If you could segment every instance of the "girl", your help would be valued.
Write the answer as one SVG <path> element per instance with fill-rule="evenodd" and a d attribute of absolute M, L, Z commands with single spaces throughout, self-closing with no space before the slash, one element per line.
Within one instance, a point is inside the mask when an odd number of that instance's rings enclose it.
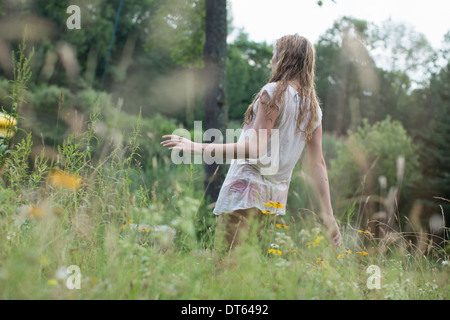
<path fill-rule="evenodd" d="M 231 164 L 215 205 L 214 214 L 218 215 L 216 234 L 224 236 L 226 247 L 230 249 L 242 242 L 249 232 L 252 218 L 258 220 L 265 214 L 273 213 L 284 215 L 292 172 L 306 144 L 308 149 L 308 160 L 312 176 L 316 185 L 321 205 L 321 216 L 334 246 L 338 247 L 341 242 L 341 236 L 333 214 L 330 197 L 326 166 L 322 153 L 322 114 L 316 94 L 314 82 L 315 74 L 315 50 L 311 43 L 305 38 L 296 34 L 282 37 L 277 41 L 273 52 L 271 77 L 269 83 L 264 86 L 246 111 L 243 126 L 243 131 L 237 143 L 216 144 L 195 143 L 188 139 L 175 135 L 162 136 L 171 140 L 162 141 L 162 146 L 170 146 L 169 150 L 176 150 L 196 154 L 208 153 L 215 157 L 231 159 Z M 270 153 L 270 160 L 276 159 L 276 163 L 271 172 L 264 171 L 263 159 L 267 160 Z"/>

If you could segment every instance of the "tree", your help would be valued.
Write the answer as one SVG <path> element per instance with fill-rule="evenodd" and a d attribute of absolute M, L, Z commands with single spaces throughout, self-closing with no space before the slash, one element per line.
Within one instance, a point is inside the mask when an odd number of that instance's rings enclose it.
<path fill-rule="evenodd" d="M 212 129 L 217 129 L 221 131 L 223 136 L 225 136 L 225 126 L 228 120 L 226 102 L 226 79 L 227 35 L 227 4 L 226 0 L 206 0 L 206 39 L 204 47 L 204 71 L 206 82 L 208 86 L 205 99 L 205 130 Z M 224 167 L 215 163 L 210 165 L 205 164 L 205 198 L 214 201 L 217 197 L 224 179 Z"/>
<path fill-rule="evenodd" d="M 317 85 L 319 98 L 323 101 L 324 117 L 324 127 L 340 135 L 346 134 L 348 129 L 356 129 L 364 116 L 363 112 L 367 110 L 367 100 L 371 99 L 378 88 L 378 77 L 375 64 L 366 47 L 368 35 L 369 25 L 366 21 L 345 17 L 337 21 L 333 25 L 319 40 L 316 46 L 317 56 Z M 361 108 L 363 101 L 365 108 Z"/>
<path fill-rule="evenodd" d="M 436 213 L 441 214 L 440 204 L 446 216 L 447 225 L 449 220 L 450 204 L 448 201 L 450 200 L 450 151 L 449 147 L 450 141 L 450 125 L 448 120 L 450 117 L 450 59 L 449 63 L 437 74 L 432 77 L 428 88 L 424 91 L 425 101 L 424 105 L 428 113 L 422 120 L 426 122 L 427 117 L 431 119 L 426 128 L 419 137 L 420 153 L 420 157 L 424 179 L 417 189 L 417 195 L 422 199 L 426 206 L 426 210 L 428 214 Z M 446 201 L 438 198 L 448 199 Z"/>

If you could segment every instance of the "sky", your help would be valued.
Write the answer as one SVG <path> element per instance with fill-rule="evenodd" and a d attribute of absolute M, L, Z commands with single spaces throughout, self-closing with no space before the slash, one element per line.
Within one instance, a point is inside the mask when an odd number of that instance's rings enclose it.
<path fill-rule="evenodd" d="M 316 0 L 230 0 L 233 24 L 236 29 L 243 28 L 249 35 L 251 41 L 272 43 L 283 35 L 297 33 L 309 39 L 312 43 L 316 43 L 318 39 L 339 17 L 348 16 L 372 22 L 379 26 L 385 21 L 391 18 L 393 22 L 405 23 L 424 35 L 435 49 L 440 48 L 444 36 L 450 29 L 450 0 L 336 0 L 336 4 L 329 0 L 323 0 L 322 7 L 318 6 Z M 233 41 L 236 31 L 230 35 L 228 40 Z"/>

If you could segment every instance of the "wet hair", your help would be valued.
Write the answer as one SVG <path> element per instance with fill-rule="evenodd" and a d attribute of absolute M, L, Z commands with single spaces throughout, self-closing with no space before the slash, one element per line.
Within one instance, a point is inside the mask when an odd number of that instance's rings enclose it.
<path fill-rule="evenodd" d="M 273 82 L 277 83 L 276 89 L 272 101 L 281 107 L 284 103 L 284 94 L 288 86 L 290 81 L 300 85 L 299 97 L 302 102 L 304 96 L 307 107 L 310 100 L 309 109 L 300 104 L 299 116 L 297 119 L 297 127 L 296 132 L 304 132 L 306 140 L 309 141 L 312 137 L 314 126 L 318 119 L 319 100 L 316 94 L 315 85 L 315 49 L 309 40 L 297 34 L 284 36 L 276 41 L 275 49 L 276 51 L 276 60 L 274 64 L 270 78 L 269 83 Z M 263 92 L 261 90 L 255 97 L 245 114 L 245 118 L 243 124 L 250 124 L 254 117 L 253 110 L 254 105 Z M 306 126 L 302 130 L 301 125 L 305 118 L 307 118 Z M 269 113 L 266 108 L 266 113 Z"/>

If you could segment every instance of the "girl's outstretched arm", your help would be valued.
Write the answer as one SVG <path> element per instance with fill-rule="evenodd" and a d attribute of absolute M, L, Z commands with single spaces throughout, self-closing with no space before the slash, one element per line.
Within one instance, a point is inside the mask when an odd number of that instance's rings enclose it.
<path fill-rule="evenodd" d="M 249 158 L 254 159 L 262 156 L 267 148 L 268 141 L 272 133 L 274 123 L 279 113 L 279 109 L 272 101 L 266 91 L 264 91 L 259 102 L 258 109 L 264 112 L 257 112 L 254 124 L 251 130 L 249 140 L 235 143 L 202 143 L 194 142 L 186 138 L 175 135 L 166 135 L 161 138 L 169 139 L 160 143 L 171 150 L 181 150 L 193 154 L 205 154 L 214 157 L 225 159 L 245 159 Z"/>
<path fill-rule="evenodd" d="M 341 243 L 341 235 L 334 216 L 331 201 L 328 177 L 326 164 L 322 152 L 322 125 L 319 125 L 314 132 L 311 140 L 309 141 L 307 146 L 308 150 L 308 161 L 312 177 L 316 185 L 321 205 L 321 217 L 327 229 L 329 235 L 333 242 L 334 246 L 338 247 Z"/>

